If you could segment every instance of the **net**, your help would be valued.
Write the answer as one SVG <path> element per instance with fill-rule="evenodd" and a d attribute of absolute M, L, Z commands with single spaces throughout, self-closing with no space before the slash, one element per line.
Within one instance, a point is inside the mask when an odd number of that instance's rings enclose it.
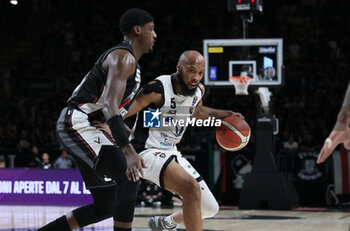
<path fill-rule="evenodd" d="M 235 89 L 235 94 L 238 95 L 248 95 L 248 87 L 250 82 L 252 78 L 248 76 L 231 76 L 233 77 L 229 77 L 229 81 L 234 85 Z"/>

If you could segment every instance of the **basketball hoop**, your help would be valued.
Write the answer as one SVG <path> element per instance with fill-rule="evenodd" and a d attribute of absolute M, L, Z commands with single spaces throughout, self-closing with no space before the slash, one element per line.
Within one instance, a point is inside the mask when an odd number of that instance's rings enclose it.
<path fill-rule="evenodd" d="M 231 76 L 233 77 L 229 77 L 229 81 L 234 85 L 235 89 L 235 94 L 238 95 L 248 95 L 248 87 L 252 78 L 248 76 Z"/>

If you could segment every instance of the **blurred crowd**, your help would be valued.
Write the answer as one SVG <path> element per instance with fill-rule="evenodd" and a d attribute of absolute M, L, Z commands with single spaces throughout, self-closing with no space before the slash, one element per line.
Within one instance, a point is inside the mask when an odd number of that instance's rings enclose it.
<path fill-rule="evenodd" d="M 55 124 L 60 112 L 72 91 L 104 50 L 122 40 L 121 34 L 118 30 L 118 21 L 121 14 L 128 8 L 137 7 L 148 10 L 155 18 L 155 30 L 158 36 L 153 54 L 144 55 L 140 61 L 144 83 L 162 74 L 170 74 L 174 72 L 179 55 L 185 50 L 192 49 L 202 51 L 203 39 L 224 38 L 242 38 L 240 15 L 227 11 L 226 1 L 188 1 L 182 0 L 170 2 L 157 1 L 125 2 L 108 0 L 104 1 L 36 1 L 22 1 L 18 6 L 13 6 L 4 0 L 0 4 L 0 59 L 0 83 L 0 161 L 9 165 L 8 155 L 15 155 L 14 167 L 70 168 L 75 165 L 56 140 Z M 350 33 L 350 17 L 346 9 L 346 0 L 340 0 L 335 4 L 329 0 L 308 0 L 288 1 L 264 1 L 264 14 L 255 16 L 253 23 L 249 24 L 249 38 L 284 38 L 285 85 L 281 88 L 273 89 L 272 108 L 280 122 L 280 132 L 277 136 L 276 153 L 295 153 L 301 150 L 310 151 L 318 151 L 336 118 L 349 78 L 349 37 L 338 35 Z M 252 93 L 248 96 L 235 96 L 231 87 L 223 89 L 207 89 L 204 104 L 214 107 L 239 111 L 245 116 L 253 131 L 249 151 L 254 154 L 254 130 L 257 113 L 258 98 Z M 213 129 L 192 129 L 187 132 L 180 146 L 184 150 L 206 150 L 214 147 Z"/>

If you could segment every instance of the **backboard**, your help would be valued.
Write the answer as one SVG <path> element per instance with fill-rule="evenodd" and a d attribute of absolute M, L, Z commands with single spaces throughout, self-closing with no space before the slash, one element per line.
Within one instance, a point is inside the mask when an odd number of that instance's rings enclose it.
<path fill-rule="evenodd" d="M 204 40 L 203 47 L 203 52 L 206 62 L 204 81 L 205 86 L 232 86 L 229 80 L 229 77 L 236 76 L 248 76 L 252 77 L 250 84 L 259 87 L 276 87 L 282 85 L 283 81 L 283 39 L 213 39 L 209 40 Z"/>

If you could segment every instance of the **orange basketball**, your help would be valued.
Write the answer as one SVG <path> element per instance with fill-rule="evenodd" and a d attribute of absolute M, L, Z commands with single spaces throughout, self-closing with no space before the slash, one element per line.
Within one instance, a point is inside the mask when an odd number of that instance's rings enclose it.
<path fill-rule="evenodd" d="M 222 122 L 221 126 L 216 129 L 216 137 L 217 141 L 221 147 L 228 151 L 237 151 L 241 149 L 247 145 L 249 141 L 251 132 L 250 127 L 246 121 L 242 118 L 237 116 L 230 116 L 223 119 Z"/>

